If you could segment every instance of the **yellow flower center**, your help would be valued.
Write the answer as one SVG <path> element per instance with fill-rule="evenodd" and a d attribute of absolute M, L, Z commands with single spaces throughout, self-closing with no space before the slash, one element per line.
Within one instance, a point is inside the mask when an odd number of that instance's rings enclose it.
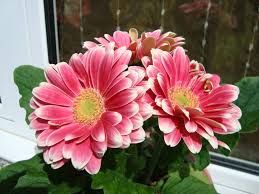
<path fill-rule="evenodd" d="M 181 106 L 179 107 L 188 108 L 186 107 L 193 108 L 197 108 L 199 105 L 198 97 L 192 93 L 193 92 L 189 90 L 184 88 L 171 88 L 170 90 L 169 88 L 168 95 L 169 99 L 173 107 L 176 105 Z"/>
<path fill-rule="evenodd" d="M 102 97 L 99 93 L 99 92 L 91 88 L 87 88 L 89 89 L 84 90 L 80 93 L 78 97 L 75 98 L 73 110 L 74 115 L 74 119 L 78 122 L 86 124 L 91 125 L 95 123 L 99 120 L 102 114 L 105 110 L 104 101 Z"/>

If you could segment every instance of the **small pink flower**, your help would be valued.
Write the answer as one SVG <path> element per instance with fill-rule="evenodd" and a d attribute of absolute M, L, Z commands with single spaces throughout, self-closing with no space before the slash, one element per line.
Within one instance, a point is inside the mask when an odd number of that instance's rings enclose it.
<path fill-rule="evenodd" d="M 126 148 L 133 144 L 142 142 L 145 138 L 145 132 L 142 127 L 143 121 L 150 117 L 152 113 L 152 107 L 141 99 L 148 88 L 146 83 L 143 79 L 145 75 L 144 68 L 131 66 L 133 67 L 128 68 L 128 64 L 131 57 L 131 52 L 122 47 L 114 51 L 109 45 L 108 47 L 96 47 L 83 54 L 74 54 L 68 64 L 64 62 L 51 66 L 46 69 L 45 74 L 47 81 L 40 84 L 40 86 L 33 89 L 33 97 L 31 100 L 31 107 L 36 110 L 30 115 L 30 127 L 35 129 L 36 133 L 38 146 L 43 148 L 45 161 L 55 169 L 63 166 L 66 161 L 71 160 L 73 165 L 76 169 L 85 169 L 88 173 L 93 174 L 97 173 L 100 168 L 102 158 L 108 148 Z"/>
<path fill-rule="evenodd" d="M 201 137 L 206 138 L 214 149 L 222 146 L 229 149 L 228 145 L 216 139 L 215 134 L 229 134 L 234 133 L 240 130 L 240 124 L 238 120 L 241 116 L 241 110 L 232 103 L 237 99 L 239 92 L 238 87 L 228 84 L 220 85 L 220 77 L 214 74 L 205 73 L 203 66 L 195 61 L 190 62 L 188 57 L 185 53 L 183 48 L 177 46 L 172 56 L 167 52 L 162 51 L 158 49 L 151 50 L 153 65 L 147 66 L 147 74 L 149 78 L 149 82 L 152 92 L 149 100 L 154 108 L 155 115 L 158 115 L 158 122 L 160 130 L 164 133 L 164 139 L 166 144 L 172 147 L 176 146 L 182 139 L 192 153 L 198 153 L 202 147 Z"/>
<path fill-rule="evenodd" d="M 166 32 L 168 33 L 161 34 L 161 30 L 156 30 L 152 32 L 143 32 L 140 38 L 138 38 L 138 31 L 132 27 L 128 32 L 119 31 L 115 31 L 112 36 L 105 34 L 104 37 L 95 38 L 101 45 L 106 46 L 110 43 L 114 43 L 116 48 L 125 47 L 132 52 L 132 61 L 137 61 L 142 60 L 142 62 L 145 67 L 152 63 L 150 58 L 151 54 L 150 52 L 152 48 L 158 48 L 162 50 L 170 52 L 174 50 L 176 47 L 184 44 L 184 38 L 180 37 L 177 37 L 175 33 L 171 32 Z M 98 45 L 99 44 L 89 41 L 85 41 L 83 48 L 90 49 Z"/>
<path fill-rule="evenodd" d="M 104 37 L 95 38 L 96 41 L 101 45 L 106 47 L 107 46 L 111 43 L 114 43 L 115 47 L 116 48 L 125 47 L 130 50 L 133 51 L 137 50 L 136 49 L 137 35 L 134 38 L 131 32 L 131 34 L 127 33 L 129 32 L 119 31 L 115 31 L 112 36 L 108 34 L 105 34 Z M 94 48 L 94 47 L 98 46 L 98 44 L 94 42 L 90 41 L 85 41 L 87 42 L 84 42 L 83 48 L 88 49 Z"/>
<path fill-rule="evenodd" d="M 151 58 L 151 50 L 154 48 L 158 48 L 161 50 L 166 51 L 171 53 L 177 46 L 180 46 L 184 44 L 184 39 L 185 38 L 176 36 L 176 34 L 172 32 L 168 32 L 163 34 L 161 34 L 161 30 L 156 30 L 152 32 L 142 33 L 137 45 L 136 52 L 137 58 L 141 60 L 144 66 L 146 67 L 152 63 Z"/>

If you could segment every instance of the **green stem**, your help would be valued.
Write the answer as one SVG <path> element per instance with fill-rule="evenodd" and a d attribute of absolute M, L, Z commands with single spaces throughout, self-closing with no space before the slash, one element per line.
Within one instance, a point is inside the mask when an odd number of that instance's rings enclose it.
<path fill-rule="evenodd" d="M 145 181 L 146 185 L 147 184 L 150 182 L 150 178 L 151 179 L 155 169 L 159 160 L 160 155 L 164 144 L 163 140 L 159 134 L 158 140 L 155 146 L 153 154 L 151 159 L 150 166 L 149 171 L 148 169 L 147 175 Z"/>

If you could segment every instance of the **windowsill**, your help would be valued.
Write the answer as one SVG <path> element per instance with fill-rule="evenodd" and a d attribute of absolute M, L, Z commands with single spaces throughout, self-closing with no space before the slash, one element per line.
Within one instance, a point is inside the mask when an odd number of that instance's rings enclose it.
<path fill-rule="evenodd" d="M 258 176 L 236 170 L 228 168 L 214 164 L 209 164 L 208 170 L 214 183 L 216 190 L 221 194 L 254 194 L 259 193 L 257 189 L 259 184 L 259 180 Z M 0 158 L 10 162 L 16 162 L 21 160 L 25 160 L 30 158 L 37 153 L 37 149 L 36 142 L 7 132 L 0 129 Z"/>

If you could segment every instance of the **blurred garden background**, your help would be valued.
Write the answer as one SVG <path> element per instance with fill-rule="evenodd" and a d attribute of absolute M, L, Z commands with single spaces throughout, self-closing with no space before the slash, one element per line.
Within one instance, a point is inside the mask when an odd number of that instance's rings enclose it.
<path fill-rule="evenodd" d="M 60 61 L 68 61 L 70 56 L 74 53 L 85 52 L 82 48 L 82 41 L 91 40 L 95 37 L 99 37 L 106 33 L 111 34 L 117 29 L 127 31 L 131 28 L 136 28 L 139 32 L 155 30 L 159 28 L 164 31 L 173 31 L 178 35 L 186 38 L 186 45 L 184 46 L 191 58 L 203 63 L 208 72 L 219 74 L 222 78 L 222 82 L 235 83 L 245 76 L 259 76 L 259 32 L 258 28 L 259 18 L 259 0 L 152 0 L 56 0 L 59 44 L 59 55 Z M 251 134 L 242 134 L 239 144 L 232 153 L 232 156 L 243 159 L 259 163 L 259 132 Z"/>

